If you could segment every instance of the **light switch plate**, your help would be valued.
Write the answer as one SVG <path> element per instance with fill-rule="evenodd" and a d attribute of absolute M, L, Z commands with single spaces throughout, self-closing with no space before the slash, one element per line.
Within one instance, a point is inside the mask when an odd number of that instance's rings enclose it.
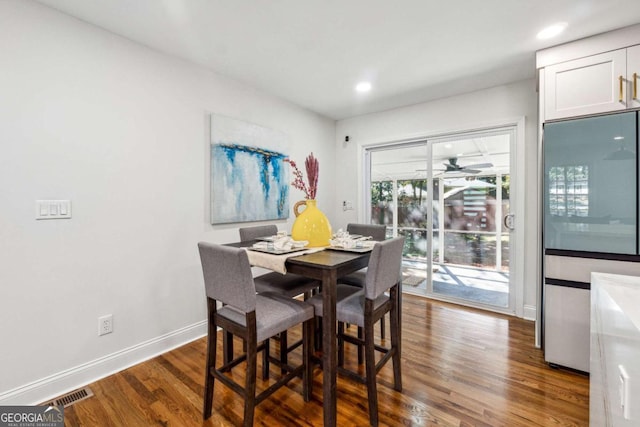
<path fill-rule="evenodd" d="M 619 373 L 619 386 L 620 404 L 622 411 L 624 419 L 628 420 L 630 416 L 629 401 L 630 403 L 629 392 L 629 383 L 630 379 L 628 373 L 623 365 L 618 365 Z"/>
<path fill-rule="evenodd" d="M 66 219 L 71 218 L 71 200 L 36 200 L 36 220 L 53 219 Z"/>

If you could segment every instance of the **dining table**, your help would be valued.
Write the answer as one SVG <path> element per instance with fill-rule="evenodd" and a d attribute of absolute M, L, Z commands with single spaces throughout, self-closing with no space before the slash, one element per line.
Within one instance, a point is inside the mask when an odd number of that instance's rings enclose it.
<path fill-rule="evenodd" d="M 337 328 L 336 311 L 336 289 L 339 278 L 368 266 L 371 250 L 352 251 L 338 250 L 327 248 L 327 249 L 301 255 L 288 257 L 285 262 L 286 272 L 292 273 L 319 280 L 321 284 L 323 303 L 322 330 L 323 330 L 322 343 L 323 395 L 323 426 L 336 426 L 337 410 L 337 341 L 336 332 Z M 250 247 L 257 241 L 245 241 L 228 245 L 237 247 Z"/>

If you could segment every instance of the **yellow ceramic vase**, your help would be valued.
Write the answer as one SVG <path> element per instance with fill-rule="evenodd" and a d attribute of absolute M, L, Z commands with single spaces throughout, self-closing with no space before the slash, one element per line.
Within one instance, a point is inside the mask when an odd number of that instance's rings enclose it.
<path fill-rule="evenodd" d="M 305 240 L 309 242 L 308 247 L 319 247 L 328 246 L 332 233 L 330 224 L 327 218 L 322 211 L 318 209 L 316 200 L 309 200 L 297 201 L 293 209 L 296 216 L 291 233 L 294 240 Z M 299 208 L 303 205 L 307 207 L 300 213 Z"/>

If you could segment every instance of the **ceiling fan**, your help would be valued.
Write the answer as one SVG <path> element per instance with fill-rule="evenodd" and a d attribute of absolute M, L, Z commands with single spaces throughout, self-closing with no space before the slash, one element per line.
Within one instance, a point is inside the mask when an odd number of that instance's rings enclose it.
<path fill-rule="evenodd" d="M 445 174 L 448 173 L 463 173 L 476 174 L 481 172 L 481 169 L 493 167 L 493 163 L 479 163 L 462 166 L 457 163 L 459 159 L 455 158 L 448 158 L 448 163 L 443 163 L 446 169 L 442 170 Z"/>

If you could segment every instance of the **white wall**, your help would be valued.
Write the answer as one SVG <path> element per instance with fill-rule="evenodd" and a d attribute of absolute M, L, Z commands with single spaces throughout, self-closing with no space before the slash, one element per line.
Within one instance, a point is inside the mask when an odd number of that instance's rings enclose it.
<path fill-rule="evenodd" d="M 205 304 L 202 276 L 196 244 L 200 240 L 227 242 L 237 240 L 237 225 L 211 226 L 208 221 L 208 113 L 218 113 L 288 133 L 293 144 L 290 155 L 299 162 L 312 150 L 321 162 L 319 206 L 331 207 L 336 182 L 329 165 L 335 157 L 335 122 L 186 62 L 159 53 L 30 1 L 7 0 L 0 2 L 0 234 L 0 404 L 33 404 L 205 333 Z M 36 199 L 71 199 L 74 218 L 67 220 L 35 221 Z M 97 317 L 111 312 L 114 316 L 114 334 L 97 337 Z M 292 202 L 303 197 L 295 189 Z M 290 223 L 279 222 L 280 228 L 290 228 Z"/>
<path fill-rule="evenodd" d="M 362 179 L 358 176 L 358 152 L 366 145 L 398 141 L 405 139 L 429 136 L 455 131 L 472 129 L 524 117 L 525 121 L 524 140 L 519 141 L 518 150 L 525 149 L 525 170 L 517 170 L 518 177 L 525 179 L 524 245 L 524 254 L 517 255 L 524 257 L 524 291 L 520 298 L 520 307 L 516 307 L 518 314 L 531 319 L 536 317 L 537 273 L 537 253 L 536 242 L 538 233 L 537 225 L 537 95 L 533 79 L 453 97 L 339 121 L 336 127 L 336 181 L 354 183 L 336 187 L 335 201 L 337 224 L 364 220 L 361 203 L 362 196 L 355 183 Z M 351 211 L 344 211 L 339 207 L 342 200 L 352 201 L 355 209 Z M 345 138 L 348 134 L 350 141 L 346 143 Z"/>

